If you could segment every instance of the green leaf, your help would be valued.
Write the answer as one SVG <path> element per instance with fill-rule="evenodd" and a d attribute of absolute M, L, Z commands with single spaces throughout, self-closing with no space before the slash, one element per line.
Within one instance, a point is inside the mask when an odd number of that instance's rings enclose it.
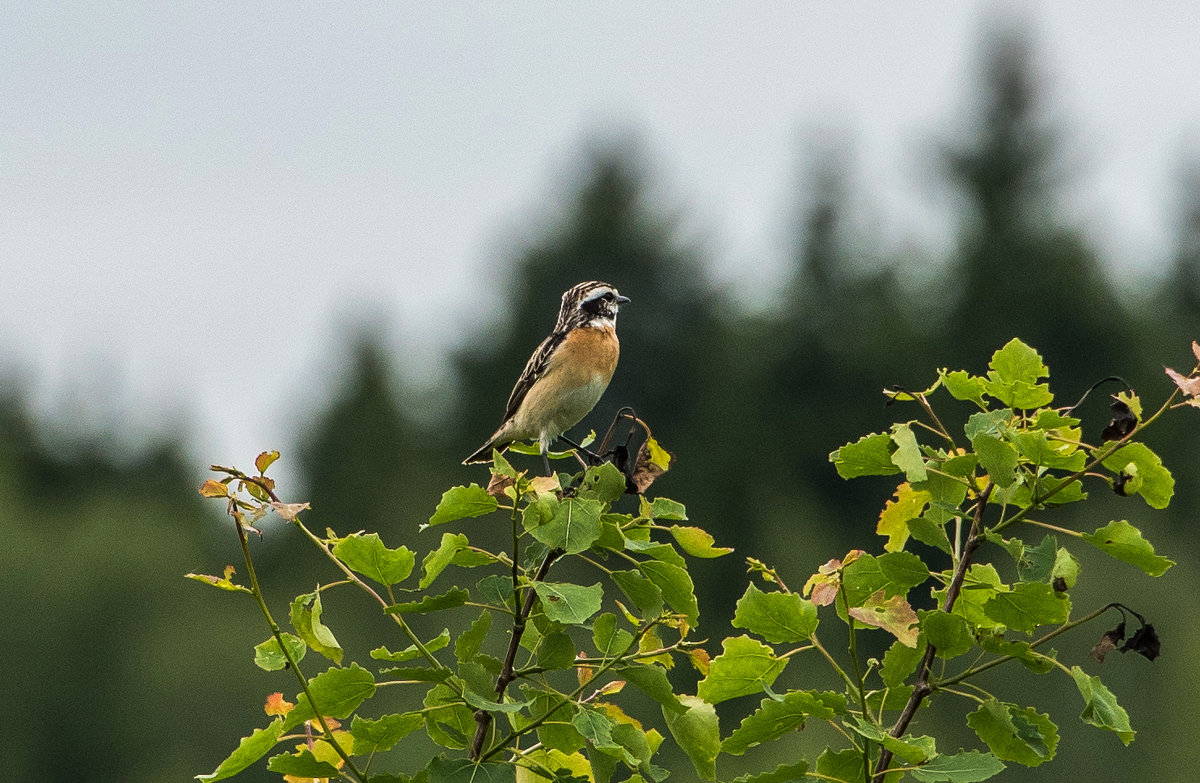
<path fill-rule="evenodd" d="M 687 521 L 686 509 L 684 505 L 668 498 L 660 497 L 648 502 L 643 495 L 641 505 L 641 515 L 657 520 Z"/>
<path fill-rule="evenodd" d="M 540 600 L 547 619 L 569 625 L 584 623 L 600 609 L 604 588 L 598 583 L 588 587 L 565 583 L 536 582 L 534 588 Z"/>
<path fill-rule="evenodd" d="M 601 530 L 600 517 L 604 506 L 599 500 L 578 498 L 567 499 L 557 504 L 553 514 L 547 521 L 534 527 L 530 531 L 533 537 L 548 547 L 562 549 L 568 554 L 576 554 L 587 550 L 600 536 Z"/>
<path fill-rule="evenodd" d="M 1067 589 L 1071 589 L 1075 586 L 1080 570 L 1079 560 L 1065 547 L 1059 547 L 1055 554 L 1055 561 L 1051 569 L 1050 580 L 1053 582 L 1061 578 Z"/>
<path fill-rule="evenodd" d="M 418 585 L 421 590 L 426 589 L 446 567 L 450 565 L 457 553 L 469 546 L 469 541 L 466 535 L 460 534 L 444 533 L 438 549 L 428 553 L 423 561 L 423 575 Z"/>
<path fill-rule="evenodd" d="M 1160 576 L 1176 563 L 1165 557 L 1156 555 L 1153 546 L 1143 538 L 1139 530 L 1124 520 L 1114 521 L 1090 534 L 1085 534 L 1083 538 L 1112 557 L 1140 568 L 1148 574 L 1155 577 Z"/>
<path fill-rule="evenodd" d="M 631 755 L 627 755 L 625 749 L 613 739 L 612 733 L 617 724 L 612 719 L 602 712 L 589 708 L 581 708 L 571 717 L 571 725 L 596 749 L 610 755 L 615 755 L 623 759 L 632 766 L 636 766 L 637 760 Z"/>
<path fill-rule="evenodd" d="M 625 535 L 620 526 L 632 521 L 633 517 L 629 515 L 606 513 L 601 515 L 601 533 L 593 547 L 602 550 L 622 551 L 625 547 L 626 543 Z"/>
<path fill-rule="evenodd" d="M 798 594 L 777 592 L 764 593 L 751 582 L 737 604 L 732 626 L 747 630 L 772 643 L 784 643 L 799 642 L 809 637 L 815 632 L 818 623 L 817 608 Z"/>
<path fill-rule="evenodd" d="M 617 676 L 636 687 L 662 705 L 664 710 L 683 711 L 687 709 L 676 694 L 664 670 L 654 665 L 635 664 L 617 669 Z"/>
<path fill-rule="evenodd" d="M 852 721 L 843 723 L 861 736 L 878 743 L 891 752 L 900 760 L 910 765 L 920 764 L 936 755 L 936 751 L 934 738 L 927 736 L 914 737 L 909 735 L 899 738 L 894 737 L 856 715 L 852 716 Z"/>
<path fill-rule="evenodd" d="M 596 648 L 601 658 L 612 658 L 623 654 L 634 641 L 633 634 L 617 627 L 617 618 L 615 614 L 606 612 L 595 619 L 593 623 L 593 640 Z"/>
<path fill-rule="evenodd" d="M 1002 636 L 990 631 L 985 630 L 980 633 L 979 640 L 981 647 L 985 650 L 994 654 L 1011 656 L 1020 662 L 1026 669 L 1039 674 L 1044 674 L 1054 669 L 1054 650 L 1047 653 L 1040 653 L 1034 650 L 1029 642 L 1017 640 L 1009 640 Z"/>
<path fill-rule="evenodd" d="M 316 709 L 322 716 L 340 719 L 347 717 L 365 700 L 374 694 L 376 685 L 372 673 L 355 663 L 346 668 L 330 668 L 310 680 L 309 688 L 316 705 Z M 302 693 L 297 697 L 297 705 L 284 719 L 284 729 L 287 730 L 315 717 L 316 713 L 306 694 Z"/>
<path fill-rule="evenodd" d="M 699 684 L 697 694 L 707 702 L 713 705 L 732 698 L 762 692 L 771 685 L 786 665 L 787 659 L 777 658 L 771 648 L 745 635 L 723 639 L 723 652 L 711 661 L 709 672 Z"/>
<path fill-rule="evenodd" d="M 930 494 L 930 507 L 924 515 L 929 521 L 940 526 L 954 519 L 959 507 L 965 499 L 968 489 L 967 484 L 963 481 L 954 479 L 953 474 L 930 473 L 926 481 L 913 488 Z M 957 462 L 967 458 L 961 457 L 948 459 L 941 465 L 943 471 L 950 472 Z M 970 475 L 976 463 L 975 455 L 967 455 L 970 467 L 965 474 Z M 946 537 L 943 530 L 942 536 Z"/>
<path fill-rule="evenodd" d="M 983 378 L 971 375 L 965 371 L 960 370 L 949 372 L 942 370 L 940 374 L 944 386 L 955 399 L 963 401 L 973 401 L 981 407 L 987 407 L 983 397 L 987 390 L 987 381 Z"/>
<path fill-rule="evenodd" d="M 451 561 L 452 564 L 461 567 L 470 568 L 504 562 L 499 558 L 491 553 L 469 548 L 462 548 L 455 553 Z"/>
<path fill-rule="evenodd" d="M 732 547 L 715 547 L 713 537 L 706 531 L 698 527 L 682 526 L 675 525 L 668 528 L 673 537 L 683 550 L 694 557 L 705 558 L 713 558 L 725 555 L 734 551 Z"/>
<path fill-rule="evenodd" d="M 576 710 L 575 704 L 568 702 L 560 705 L 550 713 L 550 708 L 559 702 L 549 694 L 539 693 L 533 698 L 534 706 L 531 712 L 533 718 L 545 720 L 536 728 L 537 739 L 548 749 L 570 754 L 585 746 L 585 739 L 572 724 L 571 720 Z"/>
<path fill-rule="evenodd" d="M 1065 623 L 1070 616 L 1070 600 L 1065 596 L 1057 594 L 1050 585 L 1040 582 L 1025 582 L 1014 585 L 1010 592 L 998 592 L 985 603 L 984 612 L 989 618 L 1010 628 L 1032 633 L 1038 625 Z"/>
<path fill-rule="evenodd" d="M 424 527 L 428 527 L 458 520 L 486 515 L 496 510 L 499 505 L 498 499 L 488 494 L 485 488 L 473 483 L 468 486 L 456 486 L 446 491 L 443 495 L 428 523 Z"/>
<path fill-rule="evenodd" d="M 511 608 L 513 596 L 513 584 L 510 576 L 501 574 L 490 574 L 476 583 L 480 596 L 498 606 L 507 606 Z"/>
<path fill-rule="evenodd" d="M 735 778 L 732 783 L 787 783 L 805 780 L 805 774 L 808 768 L 807 762 L 803 760 L 792 764 L 781 764 L 774 770 L 756 774 L 747 774 Z"/>
<path fill-rule="evenodd" d="M 1037 766 L 1054 758 L 1058 739 L 1057 728 L 1047 715 L 1037 713 L 1032 707 L 1021 708 L 1013 704 L 1000 702 L 993 698 L 985 702 L 967 717 L 967 723 L 997 758 L 1022 764 L 1026 766 Z"/>
<path fill-rule="evenodd" d="M 402 546 L 397 549 L 387 549 L 376 532 L 368 534 L 355 534 L 339 540 L 332 550 L 333 554 L 352 570 L 384 585 L 396 584 L 407 578 L 412 571 L 415 563 L 415 554 L 406 547 Z"/>
<path fill-rule="evenodd" d="M 842 478 L 846 479 L 869 475 L 893 475 L 902 471 L 891 461 L 891 453 L 894 446 L 890 433 L 877 433 L 864 436 L 855 442 L 844 445 L 830 454 L 829 458 Z"/>
<path fill-rule="evenodd" d="M 992 435 L 986 433 L 982 433 L 975 436 L 972 440 L 972 445 L 979 459 L 980 464 L 994 483 L 1003 488 L 1011 486 L 1016 479 L 1016 472 L 1018 465 L 1018 456 L 1016 450 L 1006 442 Z"/>
<path fill-rule="evenodd" d="M 890 461 L 903 472 L 909 482 L 920 482 L 926 480 L 927 476 L 926 464 L 915 436 L 908 423 L 892 424 L 890 438 L 897 447 L 890 457 Z"/>
<path fill-rule="evenodd" d="M 290 620 L 299 637 L 311 648 L 336 663 L 340 663 L 343 656 L 343 651 L 330 629 L 321 622 L 322 608 L 320 591 L 297 596 L 290 605 Z"/>
<path fill-rule="evenodd" d="M 1009 409 L 996 409 L 972 414 L 964 427 L 964 431 L 968 439 L 973 440 L 978 434 L 988 434 L 998 438 L 1004 436 L 1010 429 L 1014 414 Z M 970 462 L 970 455 L 965 455 L 946 461 L 953 464 L 957 467 L 966 467 Z M 951 475 L 959 475 L 964 477 L 970 473 L 955 472 Z"/>
<path fill-rule="evenodd" d="M 625 540 L 625 547 L 628 551 L 640 553 L 654 559 L 686 569 L 686 560 L 675 548 L 673 544 L 648 540 L 640 540 L 632 537 Z"/>
<path fill-rule="evenodd" d="M 457 758 L 449 759 L 439 757 L 433 759 L 429 765 L 429 783 L 516 783 L 516 765 L 502 763 L 479 763 L 466 759 Z"/>
<path fill-rule="evenodd" d="M 529 701 L 506 701 L 498 702 L 482 695 L 471 689 L 466 689 L 463 694 L 464 700 L 472 707 L 478 710 L 496 713 L 511 714 L 519 712 L 529 707 L 533 703 Z"/>
<path fill-rule="evenodd" d="M 387 674 L 397 680 L 412 680 L 421 682 L 440 683 L 453 676 L 453 672 L 448 668 L 435 668 L 419 666 L 397 666 L 395 667 L 380 667 L 379 674 Z"/>
<path fill-rule="evenodd" d="M 909 522 L 920 517 L 932 497 L 928 492 L 917 490 L 907 481 L 898 486 L 893 498 L 887 501 L 877 523 L 877 533 L 888 537 L 888 541 L 885 545 L 885 550 L 889 552 L 902 551 L 910 533 Z"/>
<path fill-rule="evenodd" d="M 467 631 L 463 632 L 455 642 L 455 657 L 461 662 L 468 661 L 477 654 L 492 625 L 492 616 L 491 611 L 484 609 Z"/>
<path fill-rule="evenodd" d="M 231 777 L 246 769 L 267 754 L 278 742 L 284 731 L 283 718 L 276 718 L 267 727 L 255 730 L 251 735 L 242 739 L 237 749 L 210 774 L 197 776 L 198 780 L 208 783 Z"/>
<path fill-rule="evenodd" d="M 683 695 L 678 698 L 687 709 L 683 713 L 663 708 L 663 713 L 669 731 L 679 745 L 689 757 L 698 776 L 704 780 L 716 780 L 716 758 L 721 749 L 717 714 L 712 704 L 692 695 Z"/>
<path fill-rule="evenodd" d="M 1024 546 L 1017 563 L 1019 579 L 1026 581 L 1049 581 L 1057 556 L 1057 539 L 1051 535 L 1046 535 L 1036 547 Z"/>
<path fill-rule="evenodd" d="M 809 717 L 825 721 L 846 712 L 847 703 L 844 695 L 832 692 L 800 691 L 790 691 L 780 698 L 769 698 L 763 699 L 758 710 L 745 718 L 739 726 L 722 744 L 722 751 L 734 755 L 741 755 L 754 746 L 774 740 L 794 730 L 802 728 Z"/>
<path fill-rule="evenodd" d="M 639 571 L 614 571 L 610 575 L 613 580 L 630 601 L 648 618 L 657 617 L 662 611 L 664 607 L 664 600 L 662 591 L 649 579 Z"/>
<path fill-rule="evenodd" d="M 886 597 L 906 594 L 912 588 L 923 583 L 930 575 L 922 559 L 913 553 L 901 551 L 888 553 L 877 557 L 865 553 L 843 568 L 843 583 L 850 606 L 859 606 L 878 590 L 884 590 Z"/>
<path fill-rule="evenodd" d="M 400 714 L 390 714 L 374 720 L 355 715 L 351 723 L 350 730 L 354 740 L 354 755 L 366 755 L 389 750 L 398 742 L 424 723 L 424 717 L 420 711 Z"/>
<path fill-rule="evenodd" d="M 386 647 L 382 646 L 371 651 L 370 656 L 374 659 L 395 662 L 403 662 L 424 657 L 422 651 L 414 644 L 398 652 L 391 652 Z M 450 640 L 450 633 L 448 629 L 444 629 L 438 636 L 424 643 L 425 649 L 431 653 L 446 647 Z"/>
<path fill-rule="evenodd" d="M 337 767 L 327 762 L 318 760 L 311 751 L 306 748 L 296 753 L 286 753 L 274 756 L 268 762 L 267 769 L 273 772 L 305 778 L 326 778 L 335 777 L 339 774 Z"/>
<path fill-rule="evenodd" d="M 539 641 L 536 650 L 538 666 L 548 670 L 569 668 L 573 666 L 576 656 L 575 644 L 566 632 L 551 632 L 543 635 Z"/>
<path fill-rule="evenodd" d="M 1014 440 L 1017 448 L 1023 458 L 1036 466 L 1072 471 L 1082 470 L 1086 463 L 1086 454 L 1074 444 L 1049 440 L 1046 430 L 1035 430 L 1015 433 Z"/>
<path fill-rule="evenodd" d="M 1137 492 L 1152 508 L 1160 509 L 1167 508 L 1174 493 L 1174 478 L 1155 453 L 1142 443 L 1129 443 L 1118 450 L 1103 461 L 1103 466 L 1117 473 L 1130 472 L 1131 468 L 1140 481 Z"/>
<path fill-rule="evenodd" d="M 234 567 L 231 565 L 226 567 L 224 577 L 218 577 L 210 575 L 191 573 L 186 574 L 185 577 L 191 579 L 213 586 L 226 591 L 235 592 L 242 592 L 250 594 L 253 592 L 248 588 L 232 582 L 231 578 L 235 571 Z M 220 486 L 225 486 L 219 482 L 215 482 Z"/>
<path fill-rule="evenodd" d="M 1043 474 L 1030 486 L 1022 486 L 1015 488 L 1014 500 L 1022 505 L 1030 505 L 1035 504 L 1049 506 L 1057 506 L 1077 502 L 1088 498 L 1080 481 L 1058 476 Z M 1063 489 L 1058 488 L 1066 483 Z"/>
<path fill-rule="evenodd" d="M 1135 733 L 1131 727 L 1128 714 L 1117 702 L 1115 696 L 1101 681 L 1099 677 L 1089 676 L 1079 666 L 1072 666 L 1071 671 L 1074 680 L 1086 705 L 1080 717 L 1083 721 L 1091 725 L 1114 732 L 1127 747 L 1133 740 Z"/>
<path fill-rule="evenodd" d="M 988 601 L 998 593 L 1009 589 L 1001 580 L 995 566 L 989 563 L 976 563 L 970 566 L 964 579 L 962 590 L 954 607 L 953 613 L 963 616 L 976 628 L 995 628 L 998 624 L 986 615 L 984 608 Z M 931 591 L 940 604 L 944 603 L 946 592 L 945 587 Z M 951 577 L 950 572 L 943 572 L 944 583 L 948 584 Z"/>
<path fill-rule="evenodd" d="M 454 587 L 445 593 L 438 595 L 426 596 L 417 601 L 396 603 L 387 607 L 383 611 L 392 614 L 424 614 L 465 605 L 470 596 L 469 591 L 463 588 Z"/>
<path fill-rule="evenodd" d="M 920 640 L 915 648 L 911 647 L 897 640 L 889 648 L 883 659 L 880 675 L 885 686 L 890 689 L 895 689 L 904 683 L 916 670 L 918 664 L 925 653 L 926 645 L 924 640 Z"/>
<path fill-rule="evenodd" d="M 975 640 L 969 623 L 961 616 L 935 610 L 923 610 L 919 612 L 921 631 L 927 642 L 935 647 L 937 656 L 947 659 L 966 653 L 974 646 Z"/>
<path fill-rule="evenodd" d="M 615 724 L 611 733 L 613 741 L 622 749 L 628 766 L 635 767 L 643 780 L 662 780 L 666 777 L 667 771 L 655 768 L 650 765 L 652 754 L 649 742 L 651 735 L 640 726 L 625 722 Z M 656 731 L 652 733 L 656 737 L 662 737 Z"/>
<path fill-rule="evenodd" d="M 816 770 L 820 780 L 831 781 L 845 781 L 849 783 L 857 783 L 865 780 L 865 774 L 862 751 L 852 747 L 837 751 L 828 748 L 821 753 L 817 760 Z"/>
<path fill-rule="evenodd" d="M 993 354 L 989 367 L 987 392 L 1010 408 L 1033 410 L 1047 405 L 1054 400 L 1047 384 L 1037 382 L 1048 375 L 1049 371 L 1038 352 L 1015 338 Z"/>
<path fill-rule="evenodd" d="M 660 589 L 665 600 L 675 611 L 686 616 L 689 625 L 695 626 L 698 621 L 699 610 L 692 580 L 687 571 L 679 566 L 656 560 L 639 562 L 639 567 L 643 574 Z"/>
<path fill-rule="evenodd" d="M 926 764 L 917 769 L 912 770 L 910 774 L 921 783 L 979 783 L 993 777 L 1006 768 L 1005 764 L 991 754 L 974 750 L 951 755 L 938 755 Z"/>
<path fill-rule="evenodd" d="M 603 503 L 611 503 L 622 497 L 626 488 L 625 477 L 618 468 L 610 462 L 605 462 L 597 466 L 587 469 L 581 482 L 577 497 L 594 499 Z"/>
<path fill-rule="evenodd" d="M 423 703 L 428 710 L 426 721 L 426 730 L 430 738 L 438 744 L 451 749 L 462 749 L 466 747 L 473 736 L 476 726 L 474 711 L 464 704 L 461 697 L 446 684 L 438 684 L 426 693 Z"/>
<path fill-rule="evenodd" d="M 254 647 L 254 661 L 256 665 L 267 671 L 276 671 L 284 669 L 287 665 L 287 660 L 276 639 L 273 635 L 272 637 Z M 298 663 L 303 659 L 307 651 L 307 646 L 302 639 L 284 631 L 281 635 L 292 660 Z"/>

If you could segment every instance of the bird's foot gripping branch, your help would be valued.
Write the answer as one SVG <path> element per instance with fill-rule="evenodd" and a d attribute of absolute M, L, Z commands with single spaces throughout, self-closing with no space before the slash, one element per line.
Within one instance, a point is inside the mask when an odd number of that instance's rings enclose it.
<path fill-rule="evenodd" d="M 1082 720 L 1128 743 L 1135 737 L 1129 717 L 1094 671 L 1114 649 L 1156 658 L 1160 646 L 1152 625 L 1134 610 L 1114 603 L 1076 609 L 1071 590 L 1086 578 L 1075 552 L 1090 547 L 1156 577 L 1172 565 L 1125 519 L 1081 531 L 1059 518 L 1060 507 L 1087 502 L 1097 491 L 1128 496 L 1129 517 L 1166 506 L 1173 493 L 1173 476 L 1141 439 L 1142 432 L 1183 406 L 1198 406 L 1200 374 L 1168 372 L 1176 388 L 1149 414 L 1133 390 L 1119 392 L 1100 422 L 1085 421 L 1077 406 L 1055 407 L 1042 357 L 1016 339 L 995 353 L 985 375 L 943 370 L 926 390 L 886 392 L 915 416 L 835 450 L 830 457 L 842 477 L 895 476 L 899 482 L 874 525 L 884 541 L 877 555 L 858 549 L 823 564 L 798 591 L 790 587 L 805 579 L 749 557 L 751 582 L 737 603 L 732 633 L 715 645 L 693 637 L 699 615 L 692 574 L 696 559 L 728 554 L 671 499 L 627 496 L 631 474 L 606 461 L 574 475 L 530 476 L 496 453 L 488 488 L 473 484 L 448 490 L 424 529 L 453 526 L 420 557 L 406 546 L 388 547 L 376 533 L 315 534 L 302 523 L 304 504 L 283 504 L 266 474 L 275 453 L 260 455 L 253 475 L 221 466 L 200 491 L 225 501 L 242 547 L 247 584 L 236 583 L 232 565 L 222 577 L 188 575 L 254 599 L 271 634 L 255 648 L 254 662 L 266 670 L 290 669 L 298 688 L 291 702 L 276 693 L 265 700 L 270 723 L 252 732 L 206 780 L 227 778 L 268 756 L 267 768 L 295 779 L 343 779 L 369 783 L 510 783 L 514 781 L 662 781 L 659 747 L 671 737 L 703 780 L 716 780 L 720 756 L 741 756 L 744 769 L 769 745 L 790 762 L 737 778 L 738 783 L 783 783 L 788 780 L 969 782 L 987 780 L 1011 763 L 1036 766 L 1054 759 L 1059 735 L 1051 716 L 1027 705 L 1037 676 L 1062 676 L 1078 690 Z M 248 532 L 268 513 L 278 513 L 328 561 L 329 581 L 289 603 L 290 632 L 276 622 L 256 575 Z M 368 659 L 350 662 L 336 638 L 337 620 L 323 613 L 322 596 L 330 590 L 358 590 L 392 625 Z M 977 748 L 951 750 L 909 729 L 935 693 L 970 704 L 966 722 L 979 739 Z M 1048 642 L 1116 611 L 1121 624 L 1100 633 L 1090 660 L 1061 660 Z M 806 759 L 789 750 L 808 720 L 831 724 L 842 741 Z M 1026 688 L 988 692 L 984 672 L 1016 661 L 1026 670 Z M 490 551 L 471 542 L 470 529 L 483 523 L 511 529 L 511 551 Z M 811 688 L 812 667 L 788 664 L 804 656 L 833 673 L 840 685 L 833 690 Z M 722 728 L 724 705 L 739 699 L 759 704 Z M 441 748 L 439 752 L 404 753 L 419 732 Z M 688 666 L 699 672 L 697 687 L 680 688 Z M 862 650 L 892 639 L 877 661 Z M 315 677 L 310 651 L 329 660 Z M 841 624 L 848 633 L 818 632 L 821 623 Z M 823 643 L 821 635 L 848 640 L 840 649 Z"/>

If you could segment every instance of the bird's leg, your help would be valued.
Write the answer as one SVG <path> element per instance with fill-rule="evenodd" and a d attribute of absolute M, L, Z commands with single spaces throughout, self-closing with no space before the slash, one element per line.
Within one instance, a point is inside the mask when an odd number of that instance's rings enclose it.
<path fill-rule="evenodd" d="M 585 448 L 571 440 L 564 435 L 560 435 L 559 438 L 577 451 L 585 455 L 589 464 L 593 466 L 601 463 L 604 459 L 597 454 Z"/>
<path fill-rule="evenodd" d="M 551 468 L 548 457 L 548 452 L 549 450 L 548 443 L 543 442 L 540 446 L 540 451 L 544 464 L 546 472 L 546 475 L 552 477 L 554 474 Z"/>

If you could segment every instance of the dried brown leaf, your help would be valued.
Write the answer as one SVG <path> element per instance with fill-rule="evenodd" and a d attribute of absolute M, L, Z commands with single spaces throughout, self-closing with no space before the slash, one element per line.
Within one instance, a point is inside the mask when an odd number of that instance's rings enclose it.
<path fill-rule="evenodd" d="M 278 502 L 271 502 L 270 505 L 283 520 L 292 521 L 301 512 L 308 509 L 310 505 L 308 502 L 287 504 Z"/>

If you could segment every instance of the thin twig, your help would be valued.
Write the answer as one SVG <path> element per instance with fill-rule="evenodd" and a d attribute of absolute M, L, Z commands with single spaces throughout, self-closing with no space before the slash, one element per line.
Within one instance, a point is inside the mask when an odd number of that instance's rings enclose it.
<path fill-rule="evenodd" d="M 509 647 L 506 654 L 501 672 L 497 678 L 495 691 L 497 695 L 497 701 L 502 701 L 508 685 L 517 678 L 515 671 L 515 658 L 519 649 L 528 618 L 532 610 L 537 595 L 533 584 L 544 580 L 553 562 L 562 554 L 562 550 L 550 550 L 538 570 L 532 583 L 527 587 L 524 602 L 514 617 Z M 492 722 L 492 713 L 481 709 L 475 712 L 476 730 L 471 747 L 470 757 L 475 760 L 480 760 L 487 734 Z M 520 595 L 514 590 L 514 596 Z"/>
<path fill-rule="evenodd" d="M 991 482 L 975 500 L 971 528 L 942 605 L 941 611 L 951 612 L 959 595 L 974 554 L 985 540 L 980 532 L 983 515 L 994 486 Z M 922 703 L 932 692 L 929 678 L 936 651 L 935 645 L 929 644 L 917 670 L 917 679 L 913 687 L 913 691 L 890 733 L 892 737 L 902 737 Z M 873 783 L 883 783 L 893 754 L 886 748 L 882 748 L 872 779 Z"/>
<path fill-rule="evenodd" d="M 342 760 L 346 767 L 360 783 L 366 783 L 366 776 L 360 772 L 335 737 L 325 718 L 320 712 L 310 689 L 307 678 L 303 674 L 283 638 L 281 629 L 274 619 L 265 601 L 257 576 L 244 527 L 239 514 L 234 513 L 233 516 L 243 554 L 252 593 L 288 665 L 296 677 L 318 723 L 324 733 L 324 737 Z"/>

